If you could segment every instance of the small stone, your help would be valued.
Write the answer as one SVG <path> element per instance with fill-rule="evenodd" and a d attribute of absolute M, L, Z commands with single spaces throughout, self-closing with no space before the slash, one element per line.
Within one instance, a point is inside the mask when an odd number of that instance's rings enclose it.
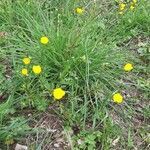
<path fill-rule="evenodd" d="M 16 144 L 15 150 L 28 150 L 27 146 L 19 144 Z"/>
<path fill-rule="evenodd" d="M 57 142 L 56 144 L 55 142 L 54 147 L 59 148 L 59 144 Z"/>
<path fill-rule="evenodd" d="M 28 117 L 32 116 L 31 112 L 30 114 L 29 112 Z"/>

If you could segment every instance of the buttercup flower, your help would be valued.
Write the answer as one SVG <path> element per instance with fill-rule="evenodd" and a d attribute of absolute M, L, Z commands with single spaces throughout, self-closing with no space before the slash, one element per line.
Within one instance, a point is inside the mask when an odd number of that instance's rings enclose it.
<path fill-rule="evenodd" d="M 130 10 L 133 10 L 135 8 L 132 4 L 130 7 Z"/>
<path fill-rule="evenodd" d="M 83 8 L 76 8 L 76 13 L 81 14 L 83 14 L 84 10 Z"/>
<path fill-rule="evenodd" d="M 28 76 L 28 70 L 25 68 L 24 68 L 21 70 L 21 74 L 25 76 Z"/>
<path fill-rule="evenodd" d="M 31 61 L 29 57 L 25 57 L 27 58 L 23 58 L 23 60 L 22 60 L 25 65 L 31 64 L 30 63 Z"/>
<path fill-rule="evenodd" d="M 42 38 L 41 36 L 40 42 L 43 44 L 47 44 L 49 41 L 48 37 L 44 36 Z"/>
<path fill-rule="evenodd" d="M 128 71 L 128 72 L 132 70 L 133 69 L 133 65 L 130 63 L 126 63 L 128 64 L 125 64 L 123 69 L 126 71 Z"/>
<path fill-rule="evenodd" d="M 119 93 L 115 93 L 112 98 L 115 103 L 119 104 L 123 102 L 123 96 Z"/>
<path fill-rule="evenodd" d="M 130 10 L 134 10 L 137 2 L 136 0 L 133 0 L 130 5 Z"/>
<path fill-rule="evenodd" d="M 59 88 L 57 88 L 53 90 L 53 93 L 52 93 L 55 99 L 58 100 L 62 99 L 65 95 L 66 93 L 63 89 Z"/>
<path fill-rule="evenodd" d="M 40 65 L 35 65 L 32 67 L 32 71 L 36 74 L 40 74 L 42 71 L 42 69 Z"/>
<path fill-rule="evenodd" d="M 137 0 L 132 0 L 132 2 L 136 4 L 137 2 Z"/>
<path fill-rule="evenodd" d="M 119 10 L 122 11 L 125 9 L 126 5 L 125 3 L 120 3 L 119 6 Z"/>

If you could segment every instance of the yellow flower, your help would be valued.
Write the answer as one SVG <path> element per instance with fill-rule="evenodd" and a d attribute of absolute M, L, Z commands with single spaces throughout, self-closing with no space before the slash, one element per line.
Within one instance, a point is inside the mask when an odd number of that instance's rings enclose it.
<path fill-rule="evenodd" d="M 52 93 L 55 99 L 58 100 L 62 99 L 65 95 L 66 93 L 63 89 L 59 88 L 57 88 L 53 90 L 53 93 Z"/>
<path fill-rule="evenodd" d="M 23 58 L 23 63 L 26 65 L 30 64 L 31 61 L 29 57 L 25 57 L 27 58 Z"/>
<path fill-rule="evenodd" d="M 39 65 L 34 65 L 32 68 L 33 72 L 36 74 L 40 74 L 42 70 L 41 66 Z"/>
<path fill-rule="evenodd" d="M 133 69 L 133 65 L 130 63 L 126 63 L 128 64 L 125 64 L 123 69 L 126 71 L 128 71 L 128 72 L 132 70 Z"/>
<path fill-rule="evenodd" d="M 119 10 L 121 11 L 125 9 L 126 5 L 125 3 L 120 3 L 119 6 Z"/>
<path fill-rule="evenodd" d="M 130 10 L 133 10 L 135 8 L 132 4 L 130 7 Z"/>
<path fill-rule="evenodd" d="M 123 102 L 123 97 L 120 93 L 116 93 L 112 96 L 114 97 L 112 98 L 115 103 L 119 104 Z"/>
<path fill-rule="evenodd" d="M 24 68 L 21 70 L 21 74 L 25 76 L 28 76 L 28 70 L 25 68 Z"/>
<path fill-rule="evenodd" d="M 76 8 L 76 13 L 79 14 L 83 14 L 84 10 L 83 8 Z"/>
<path fill-rule="evenodd" d="M 47 44 L 49 41 L 48 37 L 44 36 L 42 38 L 41 36 L 40 42 L 43 44 Z"/>
<path fill-rule="evenodd" d="M 132 2 L 136 4 L 137 2 L 137 0 L 132 0 Z"/>
<path fill-rule="evenodd" d="M 5 142 L 5 144 L 10 145 L 14 143 L 14 140 L 12 139 L 7 139 Z"/>

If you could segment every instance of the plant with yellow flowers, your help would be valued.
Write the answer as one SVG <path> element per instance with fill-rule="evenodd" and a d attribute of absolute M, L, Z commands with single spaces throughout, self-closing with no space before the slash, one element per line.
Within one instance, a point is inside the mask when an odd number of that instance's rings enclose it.
<path fill-rule="evenodd" d="M 129 3 L 125 3 L 123 2 L 119 3 L 119 14 L 121 14 L 122 15 L 125 11 L 126 10 L 128 9 L 128 6 L 132 12 L 135 8 L 137 4 L 137 0 L 130 0 L 132 1 L 128 4 Z"/>
<path fill-rule="evenodd" d="M 120 3 L 119 6 L 119 14 L 123 14 L 123 12 L 124 12 L 126 8 L 126 4 L 124 3 Z"/>
<path fill-rule="evenodd" d="M 132 0 L 130 4 L 130 10 L 134 10 L 137 4 L 137 0 Z"/>
<path fill-rule="evenodd" d="M 122 121 L 131 121 L 128 117 L 128 113 L 135 115 L 138 111 L 131 112 L 134 103 L 142 105 L 147 97 L 142 95 L 143 91 L 148 91 L 148 82 L 144 80 L 142 71 L 147 75 L 144 65 L 148 65 L 149 61 L 145 60 L 145 56 L 141 55 L 139 48 L 143 51 L 146 51 L 147 58 L 148 45 L 149 21 L 147 2 L 134 0 L 113 0 L 108 2 L 104 1 L 96 0 L 73 1 L 69 0 L 45 0 L 42 4 L 38 1 L 30 0 L 30 2 L 25 1 L 20 1 L 10 2 L 8 7 L 2 5 L 8 2 L 3 1 L 1 6 L 5 9 L 0 9 L 1 19 L 0 24 L 1 30 L 10 31 L 10 33 L 6 38 L 2 38 L 0 32 L 0 79 L 0 140 L 5 142 L 4 147 L 0 149 L 9 149 L 5 144 L 10 145 L 14 142 L 21 143 L 21 138 L 20 133 L 25 132 L 24 127 L 26 120 L 20 120 L 17 122 L 7 122 L 10 120 L 14 121 L 14 117 L 22 115 L 29 120 L 33 118 L 38 123 L 40 118 L 43 125 L 51 123 L 51 114 L 61 119 L 63 130 L 65 127 L 65 133 L 75 132 L 77 136 L 69 138 L 72 149 L 115 149 L 117 146 L 123 149 L 130 149 L 134 148 L 134 142 L 123 141 L 130 139 L 121 137 L 121 132 L 119 133 L 119 128 L 124 129 Z M 39 145 L 30 142 L 33 140 L 27 141 L 29 145 L 42 148 L 52 146 L 47 146 L 49 140 L 49 136 L 44 136 L 44 142 L 38 141 Z M 136 97 L 133 90 L 136 89 L 140 95 Z M 147 111 L 140 113 L 144 118 Z M 123 120 L 118 117 L 124 117 L 124 113 L 126 115 Z M 130 132 L 128 136 L 135 137 L 130 134 L 135 132 Z M 134 124 L 129 122 L 128 127 Z M 91 129 L 87 133 L 85 129 Z M 119 144 L 125 143 L 124 147 Z M 38 140 L 42 139 L 43 133 L 41 136 Z M 137 78 L 140 73 L 142 76 Z M 121 120 L 121 124 L 117 123 Z M 142 102 L 139 98 L 142 97 Z M 35 117 L 35 112 L 38 117 Z M 68 132 L 68 125 L 70 131 Z"/>
<path fill-rule="evenodd" d="M 37 75 L 41 73 L 42 71 L 42 69 L 40 65 L 33 65 L 32 69 L 33 73 Z M 22 58 L 24 59 L 22 60 L 25 65 L 29 65 L 31 63 L 31 59 L 28 57 L 24 57 L 26 58 Z M 21 71 L 21 74 L 24 76 L 28 76 L 28 69 L 27 68 L 23 68 Z"/>
<path fill-rule="evenodd" d="M 25 65 L 21 70 L 22 77 L 23 76 L 27 78 L 22 78 L 22 85 L 19 87 L 21 87 L 21 91 L 25 93 L 26 93 L 27 97 L 27 98 L 21 101 L 20 104 L 21 108 L 31 107 L 35 107 L 39 110 L 41 111 L 45 110 L 47 106 L 47 103 L 42 97 L 39 103 L 39 97 L 36 96 L 38 94 L 32 92 L 32 89 L 30 85 L 31 80 L 34 81 L 38 76 L 36 75 L 40 75 L 42 72 L 42 67 L 39 65 L 31 65 L 31 58 L 29 57 L 24 57 L 22 60 L 24 65 Z M 35 97 L 34 95 L 33 100 L 29 100 L 32 98 L 30 98 L 35 94 Z M 40 81 L 36 81 L 39 82 L 40 84 Z M 39 77 L 38 80 L 40 79 Z M 33 61 L 34 63 L 34 60 Z"/>

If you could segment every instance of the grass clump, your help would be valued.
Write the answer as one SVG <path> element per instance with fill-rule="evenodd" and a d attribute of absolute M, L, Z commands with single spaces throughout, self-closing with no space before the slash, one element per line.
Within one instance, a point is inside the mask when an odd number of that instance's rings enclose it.
<path fill-rule="evenodd" d="M 20 130 L 14 130 L 13 123 L 15 127 L 22 126 L 18 122 L 23 122 L 22 133 L 28 132 L 30 128 L 25 121 L 15 116 L 15 112 L 31 110 L 40 112 L 49 111 L 50 106 L 56 107 L 53 113 L 61 118 L 63 125 L 71 128 L 75 125 L 80 129 L 79 133 L 72 138 L 71 148 L 82 149 L 92 149 L 96 148 L 103 149 L 110 149 L 115 139 L 124 140 L 121 131 L 121 119 L 118 126 L 114 119 L 116 117 L 123 118 L 123 122 L 127 123 L 136 112 L 132 102 L 128 101 L 126 79 L 131 83 L 130 89 L 134 85 L 135 89 L 139 87 L 135 75 L 138 72 L 136 63 L 142 62 L 138 56 L 134 57 L 135 52 L 130 50 L 126 43 L 133 38 L 140 34 L 149 37 L 149 25 L 150 20 L 148 16 L 147 2 L 144 1 L 134 4 L 131 9 L 124 7 L 130 5 L 130 2 L 126 2 L 120 6 L 118 2 L 90 1 L 90 0 L 78 2 L 66 0 L 62 1 L 58 0 L 54 1 L 39 1 L 29 0 L 28 2 L 22 1 L 9 2 L 9 8 L 7 0 L 1 2 L 1 29 L 8 32 L 7 36 L 2 37 L 1 43 L 2 47 L 0 52 L 2 65 L 2 85 L 7 85 L 8 81 L 10 86 L 2 86 L 0 91 L 3 97 L 1 107 L 6 107 L 5 110 L 10 108 L 9 102 L 14 112 L 12 113 L 16 118 L 14 122 L 11 122 L 10 112 L 4 112 L 0 110 L 2 121 L 5 113 L 7 118 L 4 122 L 6 125 L 1 124 L 2 132 L 11 127 L 15 134 L 12 133 L 10 139 L 16 139 L 17 135 L 20 136 Z M 130 142 L 130 131 L 129 135 L 123 135 L 128 137 L 129 147 L 135 147 Z M 84 145 L 77 144 L 79 139 L 85 142 Z M 8 141 L 7 135 L 1 140 Z M 122 11 L 124 12 L 119 14 L 118 8 Z M 114 102 L 120 104 L 115 106 Z M 121 145 L 122 148 L 127 144 Z M 115 116 L 109 115 L 114 113 Z M 132 77 L 134 80 L 132 83 Z M 9 99 L 11 96 L 11 102 Z"/>

